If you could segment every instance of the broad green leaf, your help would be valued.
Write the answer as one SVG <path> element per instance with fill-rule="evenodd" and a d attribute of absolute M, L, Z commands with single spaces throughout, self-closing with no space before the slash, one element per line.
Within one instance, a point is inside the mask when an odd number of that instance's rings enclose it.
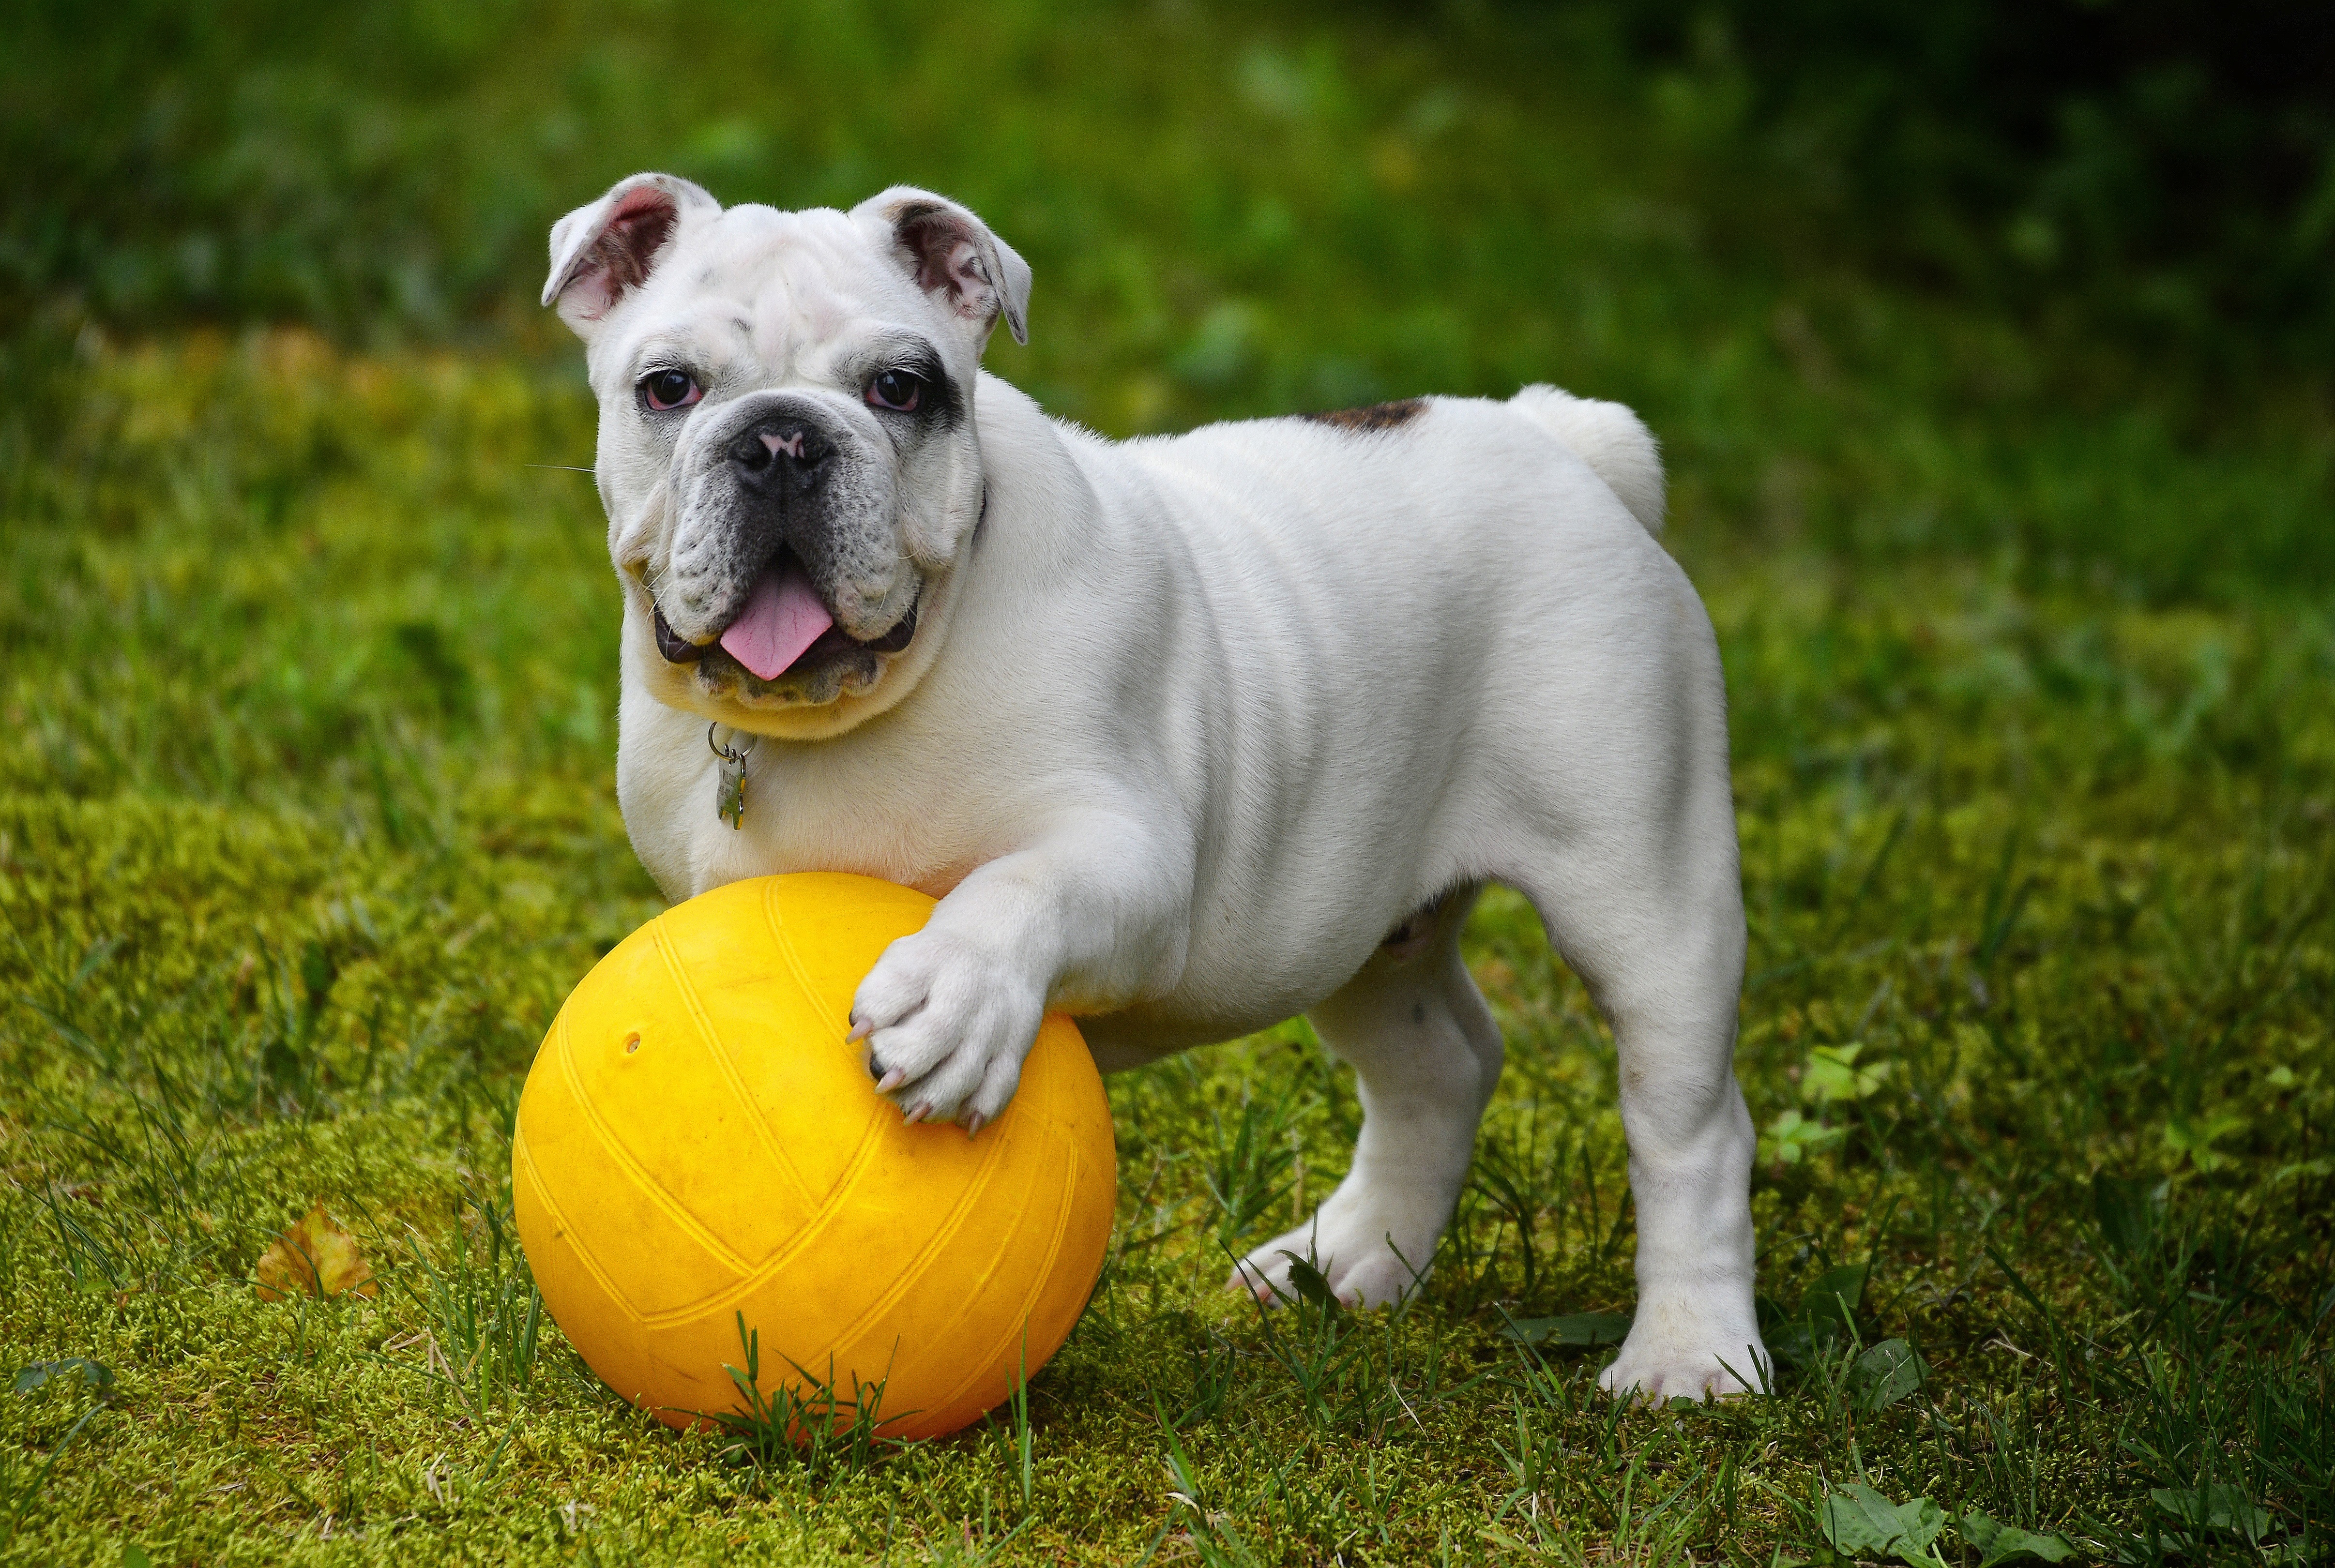
<path fill-rule="evenodd" d="M 2023 1557 L 2035 1557 L 2048 1563 L 2057 1563 L 2073 1555 L 2073 1548 L 2058 1534 L 2039 1534 L 1998 1521 L 1981 1511 L 1965 1512 L 1957 1524 L 1962 1539 L 1982 1554 L 1980 1568 L 1997 1568 L 1998 1564 Z"/>
<path fill-rule="evenodd" d="M 1874 1412 L 1894 1404 L 1919 1389 L 1927 1379 L 1928 1367 L 1904 1340 L 1894 1338 L 1876 1344 L 1860 1355 L 1851 1370 L 1851 1379 L 1864 1409 Z"/>
<path fill-rule="evenodd" d="M 1845 1130 L 1827 1127 L 1817 1120 L 1805 1117 L 1798 1108 L 1787 1108 L 1778 1114 L 1759 1138 L 1759 1158 L 1768 1163 L 1796 1164 L 1844 1140 Z"/>
<path fill-rule="evenodd" d="M 2202 1489 L 2152 1489 L 2150 1498 L 2163 1512 L 2195 1530 L 2241 1534 L 2255 1540 L 2271 1529 L 2271 1517 L 2268 1512 L 2254 1505 L 2241 1487 L 2227 1484 L 2212 1484 Z"/>
<path fill-rule="evenodd" d="M 1945 1520 L 1942 1511 L 1931 1498 L 1923 1495 L 1895 1506 L 1894 1512 L 1899 1523 L 1900 1534 L 1893 1548 L 1895 1553 L 1907 1562 L 1925 1561 L 1935 1555 L 1931 1549 L 1944 1527 Z"/>
<path fill-rule="evenodd" d="M 2164 1136 L 2167 1147 L 2186 1157 L 2200 1172 L 2212 1171 L 2227 1163 L 2231 1157 L 2211 1147 L 2219 1139 L 2243 1130 L 2250 1125 L 2245 1118 L 2233 1115 L 2225 1115 L 2197 1120 L 2176 1117 L 2167 1123 Z"/>
<path fill-rule="evenodd" d="M 1894 1505 L 1868 1486 L 1855 1484 L 1827 1495 L 1823 1503 L 1822 1524 L 1826 1541 L 1836 1550 L 1852 1554 L 1891 1552 L 1905 1528 Z"/>
<path fill-rule="evenodd" d="M 114 1379 L 111 1370 L 101 1363 L 84 1357 L 71 1357 L 56 1360 L 32 1364 L 20 1369 L 15 1376 L 14 1389 L 19 1395 L 28 1395 L 50 1383 L 76 1376 L 83 1386 L 102 1394 L 112 1389 Z"/>
<path fill-rule="evenodd" d="M 2119 1179 L 2102 1173 L 2093 1178 L 2094 1215 L 2101 1235 L 2112 1250 L 2127 1257 L 2142 1253 L 2156 1236 L 2163 1188 L 2135 1180 Z"/>
<path fill-rule="evenodd" d="M 1844 1265 L 1829 1270 L 1810 1286 L 1803 1298 L 1802 1315 L 1820 1323 L 1846 1324 L 1860 1308 L 1868 1270 L 1865 1264 Z"/>
<path fill-rule="evenodd" d="M 1619 1343 L 1627 1334 L 1633 1318 L 1627 1313 L 1587 1313 L 1516 1321 L 1504 1331 L 1510 1338 L 1526 1344 L 1553 1343 L 1564 1347 L 1585 1348 Z"/>
<path fill-rule="evenodd" d="M 1801 1071 L 1800 1087 L 1802 1098 L 1827 1103 L 1866 1099 L 1881 1089 L 1891 1069 L 1888 1063 L 1856 1065 L 1864 1048 L 1863 1042 L 1851 1042 L 1837 1046 L 1813 1048 Z"/>
<path fill-rule="evenodd" d="M 1946 1522 L 1936 1504 L 1924 1495 L 1896 1505 L 1869 1486 L 1855 1483 L 1825 1497 L 1821 1522 L 1826 1538 L 1836 1550 L 1852 1555 L 1886 1553 L 1920 1568 L 1945 1568 L 1934 1544 Z"/>

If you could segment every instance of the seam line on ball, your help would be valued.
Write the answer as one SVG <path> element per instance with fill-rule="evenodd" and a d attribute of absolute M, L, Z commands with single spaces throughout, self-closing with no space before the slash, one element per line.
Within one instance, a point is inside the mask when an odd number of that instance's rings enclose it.
<path fill-rule="evenodd" d="M 582 1084 L 570 1050 L 564 1040 L 559 1061 L 574 1099 L 607 1155 L 653 1205 L 668 1215 L 683 1232 L 733 1272 L 743 1272 L 749 1265 L 658 1183 L 609 1127 Z"/>
<path fill-rule="evenodd" d="M 869 1323 L 889 1311 L 921 1275 L 931 1259 L 952 1242 L 989 1191 L 1000 1166 L 1006 1139 L 995 1140 L 958 1201 L 924 1244 L 898 1268 L 893 1283 L 835 1335 L 805 1363 L 830 1355 L 859 1336 Z M 848 1189 L 838 1189 L 838 1203 L 848 1197 Z"/>
<path fill-rule="evenodd" d="M 781 954 L 797 985 L 809 1003 L 813 1013 L 825 1018 L 822 994 L 804 967 L 800 954 L 789 932 L 780 899 L 780 877 L 768 877 L 763 901 L 765 918 L 774 944 Z M 835 1027 L 835 1040 L 839 1046 L 848 1031 L 848 1016 Z"/>
<path fill-rule="evenodd" d="M 1059 1187 L 1054 1224 L 1042 1264 L 1034 1276 L 1014 1318 L 1014 1326 L 975 1363 L 975 1368 L 940 1404 L 945 1411 L 984 1377 L 998 1368 L 1006 1352 L 1022 1341 L 1042 1341 L 1052 1334 L 1050 1325 L 1044 1332 L 1032 1334 L 1032 1317 L 1037 1301 L 1051 1282 L 1075 1204 L 1077 1183 L 1077 1151 L 1070 1139 L 1050 1130 L 1047 1141 L 1060 1145 L 1065 1178 Z M 967 1292 L 965 1311 L 969 1311 L 979 1287 Z M 1050 1358 L 1059 1345 L 1045 1346 L 1041 1360 Z"/>
<path fill-rule="evenodd" d="M 755 1137 L 794 1190 L 794 1195 L 806 1210 L 816 1212 L 821 1203 L 780 1143 L 773 1137 L 702 1004 L 702 1001 L 672 946 L 662 916 L 652 924 L 657 950 L 698 1031 L 701 1042 L 737 1103 L 749 1113 Z"/>
<path fill-rule="evenodd" d="M 584 1244 L 579 1231 L 552 1194 L 520 1130 L 515 1129 L 515 1157 L 524 1160 L 526 1176 L 538 1201 L 541 1204 L 568 1244 L 568 1249 L 612 1302 L 636 1321 L 638 1318 L 622 1291 Z"/>
<path fill-rule="evenodd" d="M 695 1321 L 707 1312 L 734 1308 L 797 1261 L 805 1252 L 816 1246 L 835 1220 L 846 1196 L 880 1147 L 880 1123 L 871 1120 L 870 1130 L 865 1134 L 829 1198 L 814 1206 L 804 1224 L 776 1252 L 757 1265 L 739 1264 L 736 1278 L 698 1300 L 642 1316 L 643 1324 L 654 1328 L 673 1327 Z"/>
<path fill-rule="evenodd" d="M 817 1244 L 863 1171 L 867 1159 L 857 1160 L 838 1186 L 831 1205 L 822 1206 L 812 1222 L 794 1237 L 781 1253 L 721 1290 L 693 1303 L 642 1317 L 645 1326 L 661 1327 L 694 1320 L 704 1312 L 735 1306 L 793 1263 L 799 1255 Z M 986 1155 L 958 1204 L 939 1224 L 922 1247 L 898 1268 L 896 1282 L 820 1348 L 800 1359 L 806 1366 L 828 1356 L 859 1332 L 871 1319 L 889 1310 L 921 1271 L 933 1253 L 951 1240 L 989 1186 L 994 1176 L 1004 1139 L 999 1139 Z M 869 1138 L 862 1149 L 873 1149 L 877 1140 Z"/>
<path fill-rule="evenodd" d="M 822 1017 L 822 995 L 805 967 L 799 944 L 793 939 L 780 897 L 787 877 L 775 876 L 764 879 L 763 911 L 770 939 L 784 958 L 811 1014 Z M 829 1188 L 815 1206 L 813 1224 L 822 1223 L 827 1205 L 851 1189 L 866 1162 L 874 1157 L 884 1133 L 884 1113 L 892 1108 L 879 1097 L 874 1097 L 859 1141 Z M 832 1024 L 834 1040 L 838 1047 L 848 1050 L 848 1017 Z"/>
<path fill-rule="evenodd" d="M 644 1328 L 662 1329 L 691 1323 L 706 1313 L 737 1308 L 817 1244 L 835 1221 L 840 1206 L 882 1147 L 886 1124 L 880 1112 L 868 1117 L 857 1146 L 827 1195 L 808 1205 L 808 1219 L 778 1250 L 755 1264 L 738 1263 L 734 1279 L 693 1301 L 641 1316 Z M 774 940 L 796 969 L 798 982 L 817 1011 L 818 992 L 802 977 L 798 956 L 779 908 L 779 897 L 785 876 L 761 877 L 765 913 Z M 995 1157 L 993 1150 L 974 1179 L 980 1182 Z M 844 874 L 797 874 L 844 877 Z"/>

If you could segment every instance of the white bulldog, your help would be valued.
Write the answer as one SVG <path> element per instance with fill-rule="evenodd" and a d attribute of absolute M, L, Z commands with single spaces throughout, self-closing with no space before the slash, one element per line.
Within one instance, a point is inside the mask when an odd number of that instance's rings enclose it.
<path fill-rule="evenodd" d="M 1505 402 L 1439 397 L 1114 443 L 1053 419 L 978 364 L 998 320 L 1023 342 L 1031 269 L 968 209 L 926 191 L 895 187 L 848 212 L 722 206 L 685 179 L 630 178 L 555 227 L 545 298 L 583 338 L 601 411 L 596 473 L 625 600 L 618 791 L 633 844 L 672 898 L 756 875 L 817 868 L 867 873 L 938 895 L 928 926 L 892 945 L 856 993 L 868 1070 L 909 1118 L 957 1118 L 973 1133 L 1005 1107 L 1044 1011 L 1073 1011 L 1106 1070 L 1251 1032 L 1302 1011 L 1356 1075 L 1365 1118 L 1350 1173 L 1310 1221 L 1252 1252 L 1232 1282 L 1266 1294 L 1307 1256 L 1350 1302 L 1391 1301 L 1425 1271 L 1463 1185 L 1504 1043 L 1458 953 L 1462 922 L 1487 880 L 1522 890 L 1613 1027 L 1639 1232 L 1637 1316 L 1605 1386 L 1654 1399 L 1738 1392 L 1764 1381 L 1748 1190 L 1755 1134 L 1730 1067 L 1745 946 L 1720 665 L 1710 624 L 1688 579 L 1656 541 L 1665 490 L 1654 442 L 1629 411 L 1536 385 Z"/>

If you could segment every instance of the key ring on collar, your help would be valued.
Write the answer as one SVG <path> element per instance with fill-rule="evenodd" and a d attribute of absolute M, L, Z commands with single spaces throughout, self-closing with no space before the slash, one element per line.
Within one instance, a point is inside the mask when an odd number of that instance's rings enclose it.
<path fill-rule="evenodd" d="M 715 740 L 715 733 L 721 726 L 718 721 L 709 724 L 707 740 L 710 750 L 719 760 L 741 766 L 754 748 L 755 741 L 750 739 L 743 748 L 726 747 Z"/>

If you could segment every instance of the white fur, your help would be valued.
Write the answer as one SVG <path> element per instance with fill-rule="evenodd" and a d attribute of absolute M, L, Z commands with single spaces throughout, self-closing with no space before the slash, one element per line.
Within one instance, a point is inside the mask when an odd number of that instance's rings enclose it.
<path fill-rule="evenodd" d="M 1606 1386 L 1657 1398 L 1733 1391 L 1762 1380 L 1748 1190 L 1754 1133 L 1730 1068 L 1744 941 L 1720 666 L 1710 624 L 1683 573 L 1656 543 L 1663 491 L 1653 442 L 1629 411 L 1535 386 L 1508 402 L 1439 398 L 1396 428 L 1362 432 L 1289 418 L 1115 444 L 1051 419 L 1008 383 L 969 376 L 986 515 L 924 579 L 927 620 L 875 694 L 821 712 L 713 711 L 678 687 L 648 632 L 645 574 L 628 569 L 618 789 L 641 859 L 676 899 L 754 874 L 828 867 L 889 878 L 941 896 L 927 928 L 894 944 L 860 987 L 855 1011 L 880 1063 L 907 1071 L 913 1108 L 979 1125 L 1009 1098 L 1042 1011 L 1075 1011 L 1101 1065 L 1119 1069 L 1309 1012 L 1327 1045 L 1356 1068 L 1366 1118 L 1350 1175 L 1308 1224 L 1253 1252 L 1235 1282 L 1285 1284 L 1290 1252 L 1315 1256 L 1342 1296 L 1387 1302 L 1425 1270 L 1461 1187 L 1503 1055 L 1499 1033 L 1458 956 L 1458 936 L 1477 886 L 1497 880 L 1523 890 L 1614 1027 L 1639 1234 L 1639 1313 Z M 676 257 L 638 303 L 617 302 L 593 343 L 604 408 L 601 479 L 620 564 L 652 558 L 676 524 L 658 451 L 628 431 L 621 344 L 741 308 L 751 315 L 761 387 L 815 380 L 820 344 L 869 312 L 909 309 L 877 245 L 855 250 L 806 216 L 732 234 L 691 212 Z M 709 715 L 758 733 L 742 828 L 717 818 Z M 925 331 L 963 330 L 962 307 L 923 295 Z M 791 288 L 740 286 L 740 267 Z"/>
<path fill-rule="evenodd" d="M 1652 537 L 1661 537 L 1666 508 L 1666 486 L 1657 442 L 1633 411 L 1620 403 L 1579 398 L 1550 385 L 1534 384 L 1520 390 L 1509 402 L 1534 419 L 1590 464 Z"/>

